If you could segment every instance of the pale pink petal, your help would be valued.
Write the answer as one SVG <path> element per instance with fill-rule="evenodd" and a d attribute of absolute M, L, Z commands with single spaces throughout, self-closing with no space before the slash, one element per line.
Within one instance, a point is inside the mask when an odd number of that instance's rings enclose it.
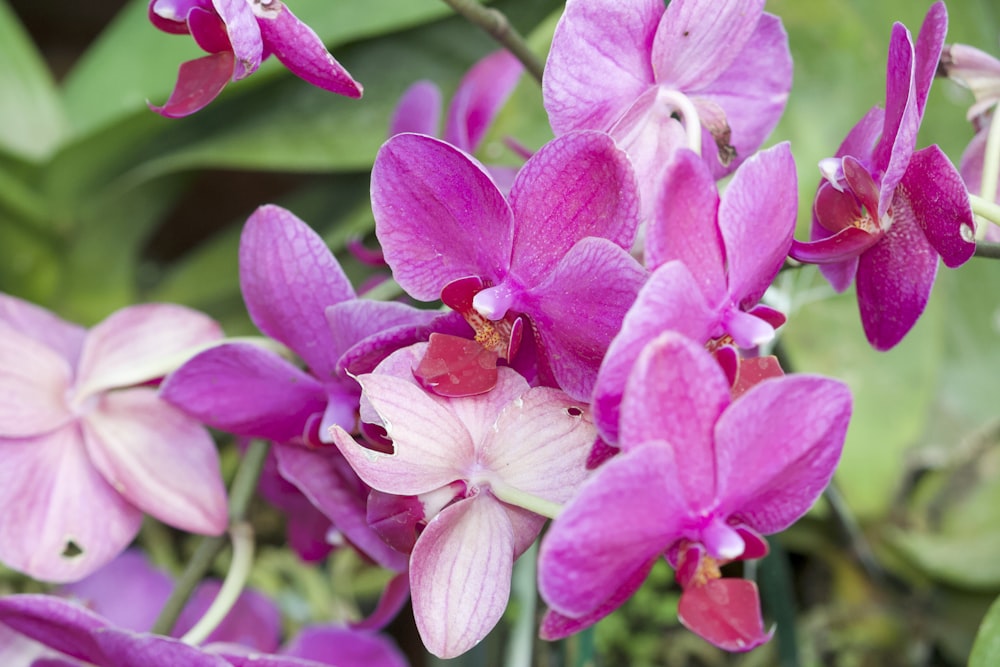
<path fill-rule="evenodd" d="M 5 610 L 0 609 L 0 664 L 7 665 L 11 667 L 64 667 L 68 665 L 75 667 L 75 663 L 60 662 L 60 656 L 44 645 L 9 628 L 1 620 Z M 47 660 L 51 662 L 42 661 Z"/>
<path fill-rule="evenodd" d="M 684 471 L 679 482 L 679 490 L 692 506 L 710 503 L 716 494 L 714 429 L 716 421 L 730 403 L 730 386 L 723 370 L 700 342 L 694 342 L 676 332 L 666 332 L 647 345 L 637 360 L 627 383 L 621 407 L 621 447 L 625 452 L 649 442 L 664 441 L 673 452 L 679 468 Z M 662 406 L 672 406 L 668 411 Z"/>
<path fill-rule="evenodd" d="M 737 58 L 755 30 L 763 11 L 764 0 L 675 0 L 668 5 L 659 23 L 653 44 L 651 58 L 657 82 L 684 90 L 699 87 L 713 81 Z"/>
<path fill-rule="evenodd" d="M 262 15 L 257 21 L 261 35 L 268 50 L 272 53 L 294 74 L 308 83 L 328 91 L 351 98 L 362 97 L 363 88 L 327 50 L 319 36 L 308 26 L 297 18 L 284 3 L 279 2 L 264 10 Z"/>
<path fill-rule="evenodd" d="M 343 351 L 335 348 L 325 314 L 326 307 L 353 299 L 357 296 L 347 276 L 323 240 L 308 225 L 286 209 L 273 205 L 258 207 L 244 226 L 240 242 L 240 285 L 251 319 L 262 332 L 286 345 L 302 358 L 318 378 L 324 381 L 335 374 L 336 360 Z"/>
<path fill-rule="evenodd" d="M 489 127 L 515 88 L 524 68 L 518 59 L 505 49 L 488 55 L 475 64 L 462 79 L 449 106 L 443 138 L 457 147 L 470 153 L 475 152 Z"/>
<path fill-rule="evenodd" d="M 151 110 L 165 117 L 172 118 L 181 118 L 192 114 L 209 105 L 229 82 L 233 74 L 234 60 L 233 54 L 227 51 L 212 54 L 193 60 L 182 63 L 179 68 L 177 82 L 167 102 L 162 107 L 147 103 Z"/>
<path fill-rule="evenodd" d="M 63 320 L 51 312 L 34 304 L 0 292 L 0 321 L 10 326 L 15 330 L 58 352 L 72 367 L 76 365 L 86 332 L 83 327 Z"/>
<path fill-rule="evenodd" d="M 214 443 L 206 430 L 198 423 L 158 398 L 152 389 L 138 388 L 104 395 L 97 407 L 83 419 L 83 430 L 88 452 L 94 464 L 109 483 L 134 505 L 165 523 L 189 532 L 217 535 L 225 530 L 228 522 L 226 494 L 221 475 L 218 456 Z"/>
<path fill-rule="evenodd" d="M 371 192 L 377 235 L 395 279 L 414 298 L 427 301 L 437 299 L 442 288 L 453 280 L 474 275 L 499 283 L 510 268 L 513 216 L 505 199 L 483 167 L 462 152 L 446 143 L 423 135 L 401 133 L 387 141 L 379 151 L 372 171 Z"/>
<path fill-rule="evenodd" d="M 437 85 L 429 81 L 423 80 L 414 83 L 406 90 L 398 102 L 390 122 L 388 134 L 389 137 L 402 133 L 414 133 L 438 136 L 442 104 L 442 97 L 441 92 Z"/>
<path fill-rule="evenodd" d="M 484 492 L 476 496 L 451 505 L 431 520 L 417 541 L 411 559 L 411 585 L 414 615 L 423 644 L 432 654 L 445 659 L 455 657 L 467 651 L 484 638 L 500 619 L 507 607 L 513 562 L 513 535 L 510 521 L 502 505 L 488 493 Z"/>
<path fill-rule="evenodd" d="M 539 557 L 539 590 L 544 600 L 557 612 L 572 617 L 581 617 L 594 613 L 640 572 L 647 572 L 653 560 L 679 538 L 685 506 L 679 495 L 678 468 L 671 449 L 660 443 L 648 443 L 611 459 L 596 471 L 549 529 L 542 542 Z"/>
<path fill-rule="evenodd" d="M 114 313 L 91 329 L 85 340 L 79 363 L 75 399 L 79 401 L 105 390 L 140 384 L 163 376 L 178 366 L 199 348 L 222 337 L 222 331 L 216 322 L 201 312 L 182 306 L 170 304 L 143 304 L 124 308 Z"/>
<path fill-rule="evenodd" d="M 842 382 L 816 376 L 793 375 L 764 381 L 754 386 L 733 403 L 720 418 L 715 430 L 719 512 L 736 516 L 761 533 L 770 534 L 783 530 L 807 511 L 829 482 L 840 456 L 851 412 L 851 392 Z"/>
<path fill-rule="evenodd" d="M 262 58 L 263 46 L 260 29 L 251 4 L 244 0 L 212 0 L 212 5 L 225 25 L 235 59 L 232 77 L 234 81 L 244 78 L 255 71 L 259 66 Z"/>
<path fill-rule="evenodd" d="M 72 371 L 66 359 L 56 351 L 20 332 L 4 322 L 0 320 L 0 438 L 16 438 L 36 435 L 52 431 L 67 423 L 73 416 L 67 403 L 67 396 L 72 378 Z"/>
<path fill-rule="evenodd" d="M 963 180 L 969 192 L 977 195 L 981 195 L 982 177 L 982 172 L 985 159 L 985 150 L 992 121 L 992 117 L 973 137 L 963 152 L 960 161 L 960 172 Z"/>
<path fill-rule="evenodd" d="M 446 400 L 437 399 L 446 409 L 454 414 L 464 426 L 477 451 L 481 452 L 485 442 L 496 430 L 496 424 L 501 415 L 529 390 L 528 382 L 513 369 L 503 367 L 498 368 L 497 382 L 493 389 L 483 394 Z"/>
<path fill-rule="evenodd" d="M 42 581 L 65 582 L 78 580 L 94 572 L 122 552 L 139 531 L 142 513 L 110 486 L 88 459 L 78 426 L 70 425 L 44 436 L 25 440 L 0 440 L 0 514 L 5 518 L 0 523 L 0 560 L 10 567 Z"/>
<path fill-rule="evenodd" d="M 587 475 L 586 461 L 597 434 L 589 417 L 585 403 L 572 400 L 561 391 L 545 387 L 536 387 L 529 390 L 508 406 L 498 418 L 486 425 L 490 428 L 480 449 L 481 463 L 506 485 L 556 503 L 566 502 Z"/>
<path fill-rule="evenodd" d="M 556 136 L 577 129 L 607 130 L 644 90 L 652 86 L 654 79 L 650 56 L 654 34 L 665 7 L 660 0 L 642 0 L 625 5 L 619 0 L 570 0 L 555 31 L 543 78 L 544 105 Z"/>

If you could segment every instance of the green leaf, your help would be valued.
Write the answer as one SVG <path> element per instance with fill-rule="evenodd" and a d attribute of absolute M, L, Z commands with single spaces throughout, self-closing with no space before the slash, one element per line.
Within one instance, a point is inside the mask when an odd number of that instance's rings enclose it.
<path fill-rule="evenodd" d="M 61 103 L 50 72 L 15 14 L 4 0 L 0 0 L 0 64 L 0 92 L 0 149 L 34 160 L 42 160 L 51 153 L 58 144 L 65 130 L 65 123 Z"/>
<path fill-rule="evenodd" d="M 1000 596 L 996 601 L 992 604 L 981 624 L 978 631 L 969 661 L 969 667 L 993 667 L 1000 664 Z"/>

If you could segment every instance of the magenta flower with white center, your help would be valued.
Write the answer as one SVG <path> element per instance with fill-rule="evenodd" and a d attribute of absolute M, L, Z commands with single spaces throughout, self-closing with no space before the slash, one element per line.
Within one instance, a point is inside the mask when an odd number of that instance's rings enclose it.
<path fill-rule="evenodd" d="M 666 173 L 666 182 L 659 194 L 646 237 L 646 263 L 653 272 L 627 315 L 601 366 L 593 396 L 594 420 L 607 443 L 617 443 L 619 410 L 622 394 L 633 363 L 647 343 L 665 330 L 678 331 L 696 342 L 716 346 L 732 343 L 747 350 L 769 341 L 785 318 L 781 313 L 757 303 L 783 265 L 793 238 L 797 208 L 797 181 L 794 161 L 787 142 L 754 155 L 739 167 L 720 200 L 715 182 L 703 161 L 688 149 L 679 150 Z"/>
<path fill-rule="evenodd" d="M 850 131 L 834 157 L 820 163 L 826 179 L 819 187 L 814 204 L 811 243 L 795 242 L 789 255 L 800 261 L 820 264 L 821 271 L 837 291 L 843 291 L 855 280 L 862 324 L 868 341 L 878 350 L 889 350 L 901 341 L 918 320 L 927 303 L 941 258 L 948 267 L 957 267 L 973 256 L 975 225 L 968 194 L 959 173 L 937 145 L 914 151 L 930 85 L 937 69 L 947 27 L 947 12 L 941 1 L 929 8 L 915 46 L 908 30 L 900 22 L 894 25 L 888 55 L 885 110 L 875 107 Z"/>
<path fill-rule="evenodd" d="M 526 315 L 537 334 L 543 358 L 559 386 L 571 396 L 582 399 L 590 395 L 600 361 L 647 274 L 627 252 L 634 240 L 638 224 L 638 198 L 633 170 L 626 155 L 602 132 L 581 132 L 565 135 L 543 146 L 519 171 L 507 200 L 482 165 L 451 145 L 424 135 L 403 134 L 393 137 L 380 149 L 372 172 L 372 202 L 377 234 L 396 281 L 414 298 L 430 301 L 439 298 L 448 285 L 480 280 L 481 288 L 471 299 L 471 312 L 484 320 L 497 322 L 512 314 Z"/>
<path fill-rule="evenodd" d="M 717 179 L 730 172 L 759 147 L 777 123 L 784 108 L 792 80 L 792 63 L 786 34 L 779 18 L 763 12 L 764 0 L 673 0 L 665 7 L 662 0 L 569 0 L 555 33 L 545 69 L 543 85 L 544 103 L 556 136 L 575 130 L 592 129 L 609 132 L 632 157 L 642 191 L 644 220 L 651 216 L 655 194 L 664 184 L 663 172 L 676 148 L 700 144 L 703 157 Z"/>
<path fill-rule="evenodd" d="M 220 535 L 227 526 L 226 496 L 214 443 L 205 428 L 157 397 L 155 388 L 140 386 L 159 378 L 196 349 L 221 337 L 219 326 L 207 316 L 184 307 L 165 304 L 134 305 L 118 311 L 88 331 L 24 301 L 0 293 L 0 515 L 0 561 L 39 580 L 66 582 L 81 579 L 120 554 L 137 534 L 144 512 L 184 531 Z"/>
<path fill-rule="evenodd" d="M 198 46 L 210 55 L 181 64 L 176 86 L 167 103 L 161 107 L 150 105 L 151 109 L 167 117 L 183 117 L 202 109 L 220 93 L 227 83 L 245 78 L 257 70 L 263 60 L 273 54 L 295 75 L 311 84 L 334 93 L 354 98 L 361 97 L 362 87 L 330 54 L 314 31 L 299 20 L 281 0 L 150 0 L 148 12 L 151 22 L 159 29 L 172 34 L 191 34 Z"/>
<path fill-rule="evenodd" d="M 761 535 L 782 531 L 804 514 L 828 484 L 840 455 L 851 411 L 850 391 L 840 382 L 815 376 L 796 375 L 764 380 L 733 401 L 725 374 L 706 349 L 675 332 L 666 332 L 645 347 L 629 377 L 621 407 L 621 454 L 601 466 L 553 523 L 540 550 L 539 590 L 551 609 L 542 627 L 543 636 L 554 638 L 595 622 L 619 605 L 639 587 L 656 558 L 666 552 L 685 591 L 680 604 L 680 619 L 691 629 L 728 650 L 747 650 L 767 639 L 756 603 L 756 589 L 748 581 L 720 580 L 717 565 L 734 559 L 758 557 L 767 551 Z M 739 621 L 721 633 L 708 621 L 723 614 Z M 728 605 L 717 601 L 718 610 L 706 609 L 718 591 L 732 595 Z"/>
<path fill-rule="evenodd" d="M 493 628 L 507 607 L 513 561 L 536 539 L 545 518 L 515 504 L 527 498 L 549 505 L 566 501 L 586 476 L 585 460 L 596 435 L 583 406 L 555 388 L 532 387 L 512 369 L 501 367 L 494 390 L 474 396 L 448 399 L 429 394 L 416 383 L 410 371 L 411 364 L 423 354 L 424 343 L 390 356 L 375 373 L 358 376 L 364 392 L 363 412 L 384 428 L 392 441 L 393 453 L 378 452 L 360 445 L 345 430 L 334 427 L 335 443 L 365 482 L 383 493 L 423 497 L 429 509 L 432 495 L 436 508 L 426 510 L 428 523 L 417 539 L 410 558 L 410 577 L 415 621 L 426 648 L 439 657 L 450 658 L 469 650 Z"/>

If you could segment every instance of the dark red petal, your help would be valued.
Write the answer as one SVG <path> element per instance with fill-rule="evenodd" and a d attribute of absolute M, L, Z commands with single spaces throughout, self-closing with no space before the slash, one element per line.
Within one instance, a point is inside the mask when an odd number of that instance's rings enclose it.
<path fill-rule="evenodd" d="M 793 241 L 789 256 L 798 261 L 815 264 L 828 264 L 841 262 L 858 257 L 877 243 L 880 237 L 869 233 L 855 227 L 847 227 L 833 235 L 817 241 L 809 242 Z"/>
<path fill-rule="evenodd" d="M 748 651 L 768 641 L 774 633 L 764 631 L 758 591 L 755 583 L 742 579 L 715 579 L 705 585 L 686 589 L 681 597 L 678 610 L 679 619 L 684 626 L 716 646 L 728 651 L 739 652 Z"/>
<path fill-rule="evenodd" d="M 150 109 L 166 117 L 177 118 L 189 115 L 203 108 L 217 96 L 229 81 L 233 73 L 234 57 L 231 52 L 220 52 L 182 63 L 179 69 L 177 84 L 166 104 L 161 107 L 149 104 Z"/>
<path fill-rule="evenodd" d="M 426 390 L 441 396 L 452 397 L 470 396 L 488 392 L 496 385 L 498 374 L 496 364 L 499 357 L 495 351 L 485 349 L 476 341 L 445 334 L 430 334 L 428 347 L 423 359 L 413 372 L 414 376 Z"/>
<path fill-rule="evenodd" d="M 734 399 L 745 392 L 758 383 L 769 378 L 780 377 L 784 375 L 777 358 L 773 356 L 764 356 L 766 357 L 746 358 L 741 359 L 735 380 L 732 384 L 731 394 Z M 757 556 L 746 556 L 751 559 Z"/>

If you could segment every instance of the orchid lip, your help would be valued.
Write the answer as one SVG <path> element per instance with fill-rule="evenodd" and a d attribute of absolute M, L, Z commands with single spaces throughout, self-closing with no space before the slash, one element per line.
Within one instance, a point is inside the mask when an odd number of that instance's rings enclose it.
<path fill-rule="evenodd" d="M 495 321 L 502 319 L 511 307 L 514 301 L 514 292 L 508 285 L 502 284 L 497 286 L 485 289 L 477 293 L 473 298 L 473 308 L 480 314 L 490 320 Z"/>

